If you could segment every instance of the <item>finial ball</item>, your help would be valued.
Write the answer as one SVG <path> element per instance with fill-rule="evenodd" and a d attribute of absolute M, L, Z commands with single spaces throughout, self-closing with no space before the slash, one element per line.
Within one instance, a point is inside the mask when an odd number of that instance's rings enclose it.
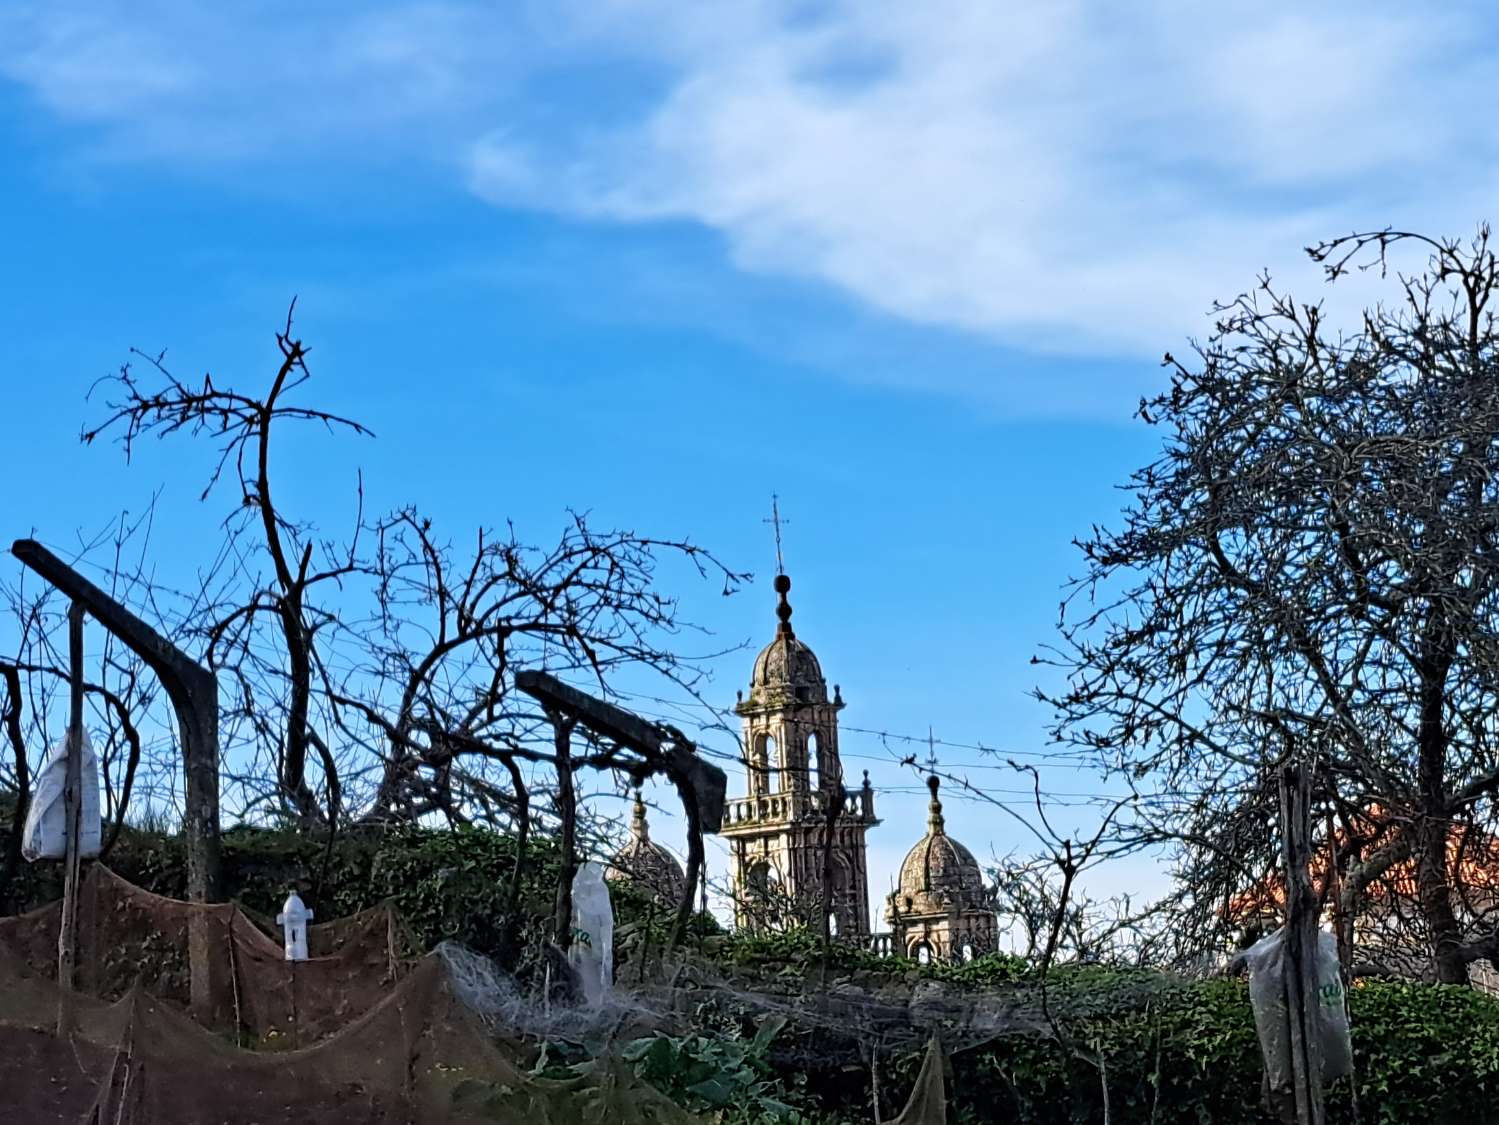
<path fill-rule="evenodd" d="M 785 573 L 776 575 L 773 586 L 776 592 L 782 594 L 788 593 L 791 587 L 791 580 Z"/>

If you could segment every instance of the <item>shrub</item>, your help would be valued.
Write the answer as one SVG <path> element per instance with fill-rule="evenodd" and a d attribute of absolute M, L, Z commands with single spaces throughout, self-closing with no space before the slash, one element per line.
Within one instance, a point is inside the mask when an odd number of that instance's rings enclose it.
<path fill-rule="evenodd" d="M 1267 1120 L 1261 1107 L 1262 1060 L 1245 984 L 1237 980 L 1207 980 L 1142 991 L 1140 974 L 1090 970 L 1070 982 L 1066 969 L 1058 974 L 1058 987 L 1072 999 L 1091 999 L 1092 1015 L 1061 1023 L 1072 1044 L 1021 1032 L 954 1055 L 952 1100 L 958 1121 L 974 1123 L 1012 1117 L 1039 1125 L 1069 1125 L 1102 1120 L 1105 1074 L 1111 1115 L 1116 1122 L 1151 1122 L 1157 1125 L 1256 1125 Z M 1499 1001 L 1463 987 L 1370 981 L 1349 991 L 1356 1076 L 1332 1083 L 1327 1093 L 1329 1125 L 1420 1123 L 1427 1125 L 1472 1125 L 1499 1120 Z M 897 1080 L 911 1081 L 919 1060 L 911 1055 L 894 1068 Z"/>

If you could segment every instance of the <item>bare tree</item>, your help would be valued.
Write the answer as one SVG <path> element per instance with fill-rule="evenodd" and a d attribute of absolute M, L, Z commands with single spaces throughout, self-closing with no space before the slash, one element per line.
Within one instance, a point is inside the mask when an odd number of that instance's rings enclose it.
<path fill-rule="evenodd" d="M 455 548 L 413 504 L 367 521 L 361 480 L 352 532 L 338 543 L 281 507 L 273 457 L 288 427 L 309 421 L 331 432 L 369 434 L 361 422 L 305 401 L 311 372 L 289 316 L 276 338 L 279 358 L 265 393 L 250 393 L 206 375 L 200 383 L 180 380 L 157 353 L 103 381 L 107 414 L 82 439 L 117 436 L 128 457 L 144 437 L 191 437 L 215 449 L 203 501 L 228 481 L 239 486 L 220 540 L 182 589 L 160 581 L 145 555 L 147 518 L 69 551 L 73 563 L 105 574 L 107 590 L 212 667 L 220 684 L 222 771 L 231 816 L 325 831 L 329 850 L 339 826 L 357 820 L 487 825 L 515 833 L 518 856 L 507 891 L 511 914 L 505 944 L 514 946 L 525 852 L 538 829 L 565 842 L 558 913 L 566 915 L 568 876 L 576 857 L 600 846 L 600 818 L 572 784 L 575 771 L 599 770 L 628 775 L 641 761 L 586 733 L 565 753 L 541 704 L 515 688 L 518 671 L 540 668 L 611 699 L 618 683 L 701 702 L 707 653 L 686 651 L 705 633 L 684 619 L 667 585 L 709 578 L 729 594 L 745 579 L 689 540 L 598 529 L 582 513 L 571 513 L 551 545 L 531 545 L 508 523 Z M 132 803 L 166 815 L 179 806 L 174 724 L 153 678 L 107 637 L 98 678 L 85 686 L 100 744 L 112 844 Z M 66 678 L 56 646 L 61 616 L 46 595 L 32 600 L 20 579 L 6 590 L 21 640 L 17 658 L 0 663 L 0 726 L 16 766 L 0 766 L 0 780 L 23 804 L 29 783 L 28 749 L 45 744 L 49 704 Z M 703 847 L 695 802 L 683 791 L 692 830 L 688 871 L 700 874 Z M 692 904 L 683 896 L 672 938 L 679 941 Z M 656 725 L 667 743 L 687 745 L 678 732 Z M 0 857 L 0 894 L 14 864 Z M 680 791 L 692 779 L 672 776 Z"/>
<path fill-rule="evenodd" d="M 471 552 L 460 555 L 416 509 L 407 507 L 378 522 L 373 532 L 374 551 L 365 566 L 373 584 L 373 613 L 353 625 L 364 657 L 353 675 L 325 677 L 341 730 L 377 749 L 381 767 L 365 808 L 368 816 L 411 818 L 434 812 L 455 820 L 485 809 L 507 818 L 516 800 L 511 769 L 516 760 L 553 762 L 556 755 L 550 724 L 538 704 L 513 689 L 515 672 L 528 667 L 580 678 L 608 694 L 613 673 L 652 676 L 694 699 L 705 674 L 704 664 L 679 652 L 682 636 L 700 632 L 680 618 L 676 600 L 659 593 L 658 570 L 667 556 L 684 562 L 692 576 L 718 578 L 728 593 L 744 578 L 689 541 L 658 539 L 623 530 L 595 531 L 583 514 L 572 513 L 558 541 L 548 548 L 529 546 L 508 525 L 503 534 L 478 531 Z"/>
<path fill-rule="evenodd" d="M 361 483 L 353 532 L 337 544 L 286 512 L 273 497 L 275 435 L 299 421 L 366 436 L 369 430 L 349 416 L 306 403 L 307 350 L 288 320 L 276 337 L 280 358 L 267 392 L 254 395 L 205 377 L 200 385 L 176 378 L 160 355 L 147 356 L 144 375 L 127 366 L 105 383 L 108 414 L 83 440 L 116 434 L 128 453 L 147 435 L 204 439 L 217 449 L 204 500 L 227 478 L 240 486 L 220 544 L 189 591 L 173 590 L 147 578 L 144 566 L 129 572 L 128 590 L 171 633 L 201 650 L 223 684 L 225 782 L 238 796 L 230 807 L 253 819 L 286 817 L 307 828 L 357 819 L 489 824 L 516 832 L 521 853 L 538 826 L 585 841 L 595 839 L 592 814 L 567 797 L 573 768 L 616 769 L 623 764 L 611 748 L 589 744 L 562 764 L 545 713 L 514 686 L 515 673 L 530 666 L 575 679 L 610 696 L 616 674 L 625 674 L 636 689 L 670 690 L 698 701 L 706 655 L 683 653 L 684 637 L 704 634 L 681 617 L 676 599 L 662 592 L 666 580 L 713 578 L 730 594 L 744 578 L 691 541 L 594 528 L 584 514 L 571 513 L 552 546 L 532 546 L 507 523 L 499 533 L 480 529 L 463 549 L 455 548 L 413 504 L 366 521 Z M 119 729 L 133 764 L 141 759 L 141 729 Z M 520 889 L 519 865 L 509 888 L 513 906 Z M 48 675 L 44 661 L 32 660 L 30 674 Z"/>
<path fill-rule="evenodd" d="M 1488 947 L 1461 910 L 1464 867 L 1453 860 L 1453 839 L 1491 824 L 1499 773 L 1494 731 L 1499 689 L 1495 612 L 1499 607 L 1499 343 L 1492 308 L 1499 272 L 1486 227 L 1468 244 L 1388 231 L 1336 239 L 1310 250 L 1332 281 L 1361 266 L 1385 279 L 1391 296 L 1345 332 L 1333 328 L 1319 304 L 1299 304 L 1264 278 L 1255 290 L 1222 307 L 1215 332 L 1190 364 L 1167 356 L 1170 389 L 1140 404 L 1141 417 L 1164 431 L 1164 452 L 1130 480 L 1131 503 L 1118 530 L 1097 528 L 1079 543 L 1088 566 L 1062 606 L 1061 641 L 1044 656 L 1070 676 L 1066 690 L 1038 693 L 1056 707 L 1057 737 L 1093 750 L 1105 766 L 1147 790 L 1128 826 L 1138 839 L 1178 843 L 1198 922 L 1206 932 L 1234 898 L 1274 867 L 1273 763 L 1292 745 L 1316 768 L 1319 823 L 1342 835 L 1340 903 L 1351 917 L 1367 908 L 1369 886 L 1407 864 L 1427 957 L 1437 980 L 1464 982 L 1467 963 Z M 1387 256 L 1397 248 L 1419 249 L 1427 263 L 1409 274 L 1388 272 Z"/>
<path fill-rule="evenodd" d="M 1065 846 L 1060 853 L 1006 856 L 989 869 L 1001 932 L 1008 934 L 1019 957 L 1038 964 L 1053 932 L 1057 933 L 1051 958 L 1058 963 L 1155 964 L 1164 958 L 1163 904 L 1153 902 L 1141 904 L 1128 894 L 1099 899 L 1079 888 L 1076 875 L 1067 876 L 1068 854 Z"/>
<path fill-rule="evenodd" d="M 357 539 L 342 551 L 324 543 L 317 562 L 313 529 L 290 519 L 276 504 L 272 488 L 272 437 L 289 423 L 304 422 L 365 435 L 369 432 L 356 421 L 330 412 L 297 404 L 290 399 L 309 379 L 304 342 L 293 335 L 292 306 L 283 329 L 275 335 L 282 358 L 263 397 L 215 385 L 210 375 L 198 386 L 183 382 L 164 365 L 164 355 L 144 356 L 154 377 L 147 387 L 128 363 L 106 383 L 106 418 L 81 435 L 86 444 L 117 431 L 127 457 L 142 438 L 184 433 L 218 442 L 218 460 L 201 497 L 206 500 L 231 465 L 238 488 L 237 504 L 225 524 L 228 542 L 221 557 L 237 560 L 230 577 L 247 581 L 230 585 L 219 598 L 200 597 L 185 616 L 184 627 L 204 635 L 208 665 L 234 673 L 245 706 L 240 717 L 267 732 L 267 698 L 256 698 L 246 668 L 259 660 L 250 643 L 260 615 L 272 615 L 279 632 L 279 657 L 269 670 L 285 689 L 277 692 L 276 779 L 280 800 L 304 822 L 328 818 L 306 780 L 309 749 L 319 748 L 330 795 L 337 786 L 336 769 L 311 723 L 316 632 L 336 620 L 336 613 L 309 600 L 320 587 L 341 582 L 356 571 Z M 261 554 L 270 562 L 270 577 L 261 578 L 255 560 Z M 248 532 L 258 537 L 253 547 L 247 546 Z"/>

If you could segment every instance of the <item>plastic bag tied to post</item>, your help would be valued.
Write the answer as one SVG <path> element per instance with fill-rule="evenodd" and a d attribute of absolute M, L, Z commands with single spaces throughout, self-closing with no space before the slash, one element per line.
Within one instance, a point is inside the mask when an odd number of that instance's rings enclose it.
<path fill-rule="evenodd" d="M 1330 933 L 1319 930 L 1316 966 L 1324 1078 L 1330 1079 L 1353 1074 L 1353 1054 L 1345 991 L 1338 954 L 1336 938 Z"/>
<path fill-rule="evenodd" d="M 29 862 L 41 859 L 62 859 L 66 857 L 67 831 L 65 799 L 68 735 L 49 748 L 45 762 L 37 776 L 23 829 L 22 854 Z M 102 848 L 97 762 L 86 731 L 82 737 L 80 766 L 81 800 L 79 836 L 79 854 L 83 859 L 97 856 Z"/>
<path fill-rule="evenodd" d="M 606 1000 L 612 987 L 613 967 L 613 938 L 614 918 L 603 867 L 598 863 L 586 862 L 577 870 L 572 885 L 572 942 L 567 956 L 579 975 L 584 1001 L 591 1006 L 601 1006 Z"/>
<path fill-rule="evenodd" d="M 1293 1080 L 1289 1013 L 1287 1009 L 1286 984 L 1287 963 L 1284 930 L 1280 928 L 1260 940 L 1243 955 L 1249 971 L 1249 991 L 1256 1027 L 1264 1055 L 1267 1081 L 1272 1088 L 1288 1088 Z M 1353 1073 L 1351 1034 L 1346 1009 L 1346 1000 L 1334 935 L 1319 930 L 1315 959 L 1316 995 L 1307 999 L 1314 1007 L 1314 1025 L 1318 1030 L 1324 1079 L 1331 1079 Z"/>

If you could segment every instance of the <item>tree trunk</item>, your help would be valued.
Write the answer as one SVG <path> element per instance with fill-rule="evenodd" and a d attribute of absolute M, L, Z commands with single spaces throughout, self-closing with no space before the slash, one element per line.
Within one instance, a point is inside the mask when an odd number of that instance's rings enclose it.
<path fill-rule="evenodd" d="M 821 946 L 825 972 L 831 941 L 831 920 L 834 908 L 833 867 L 833 845 L 837 823 L 842 812 L 845 796 L 839 779 L 835 787 L 824 789 L 827 806 L 821 843 L 820 866 L 820 898 L 819 905 Z"/>
<path fill-rule="evenodd" d="M 311 827 L 321 816 L 316 799 L 306 781 L 306 764 L 309 739 L 309 718 L 311 695 L 311 646 L 302 617 L 301 592 L 299 586 L 292 593 L 282 592 L 279 616 L 288 657 L 290 688 L 285 738 L 280 766 L 280 785 L 283 797 L 294 810 L 304 828 Z"/>
<path fill-rule="evenodd" d="M 703 841 L 702 818 L 697 792 L 688 778 L 673 774 L 672 779 L 678 791 L 688 823 L 688 860 L 684 890 L 678 903 L 675 917 L 666 949 L 666 956 L 670 957 L 686 938 L 694 900 L 700 881 L 704 881 L 705 853 Z"/>
<path fill-rule="evenodd" d="M 14 907 L 11 898 L 10 887 L 20 867 L 23 828 L 30 797 L 30 777 L 21 725 L 22 697 L 18 670 L 12 665 L 0 663 L 0 678 L 4 683 L 6 691 L 6 710 L 0 720 L 13 753 L 16 782 L 16 801 L 5 854 L 0 861 L 0 913 L 10 912 Z"/>
<path fill-rule="evenodd" d="M 514 863 L 506 896 L 501 952 L 501 964 L 508 969 L 513 969 L 518 958 L 521 927 L 521 892 L 528 847 L 530 827 L 529 793 L 521 771 L 513 756 L 506 755 L 503 760 L 510 774 L 516 800 L 516 819 Z"/>
<path fill-rule="evenodd" d="M 1285 991 L 1293 1076 L 1292 1099 L 1281 1107 L 1283 1119 L 1295 1125 L 1323 1125 L 1325 1117 L 1318 991 L 1315 963 L 1318 944 L 1318 905 L 1310 880 L 1311 841 L 1311 798 L 1310 775 L 1301 767 L 1284 765 L 1280 781 L 1282 844 L 1286 892 L 1285 953 Z"/>
<path fill-rule="evenodd" d="M 75 987 L 75 974 L 82 809 L 83 697 L 83 640 L 84 606 L 74 600 L 68 614 L 69 638 L 70 715 L 66 741 L 66 759 L 64 801 L 66 841 L 64 867 L 64 890 L 58 940 L 58 972 L 59 1002 L 57 1034 L 65 1039 L 72 1035 L 75 1014 L 72 994 Z"/>
<path fill-rule="evenodd" d="M 1445 818 L 1423 815 L 1417 831 L 1416 874 L 1420 909 L 1431 939 L 1433 963 L 1437 982 L 1447 984 L 1469 984 L 1466 964 L 1462 954 L 1463 941 L 1458 923 L 1453 910 L 1450 877 L 1447 867 L 1448 833 L 1449 823 Z"/>
<path fill-rule="evenodd" d="M 572 928 L 572 884 L 576 870 L 576 795 L 574 785 L 574 770 L 570 753 L 570 736 L 573 723 L 559 714 L 548 715 L 554 726 L 558 784 L 557 805 L 561 828 L 558 884 L 554 912 L 554 943 L 564 952 L 570 947 Z"/>
<path fill-rule="evenodd" d="M 1436 981 L 1448 984 L 1468 984 L 1467 968 L 1462 956 L 1462 938 L 1452 905 L 1452 893 L 1447 858 L 1449 823 L 1446 813 L 1445 771 L 1448 742 L 1444 721 L 1445 689 L 1451 662 L 1445 638 L 1439 634 L 1436 644 L 1442 657 L 1428 662 L 1423 670 L 1418 755 L 1419 806 L 1416 825 L 1415 858 L 1419 907 L 1430 937 Z"/>

